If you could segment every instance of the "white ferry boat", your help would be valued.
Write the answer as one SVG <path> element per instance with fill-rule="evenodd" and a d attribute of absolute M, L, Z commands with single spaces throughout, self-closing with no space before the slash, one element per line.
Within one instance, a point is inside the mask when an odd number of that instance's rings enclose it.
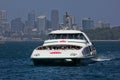
<path fill-rule="evenodd" d="M 49 33 L 48 38 L 49 39 L 45 40 L 43 45 L 41 46 L 37 46 L 39 47 L 35 48 L 31 56 L 31 58 L 33 61 L 34 65 L 44 64 L 48 63 L 50 64 L 63 63 L 67 64 L 68 63 L 76 64 L 74 65 L 80 64 L 80 61 L 84 59 L 90 59 L 96 56 L 96 50 L 95 48 L 85 33 L 79 30 L 72 30 L 64 29 L 62 30 L 56 30 Z"/>
<path fill-rule="evenodd" d="M 53 63 L 53 62 L 57 63 L 62 62 L 66 62 L 64 63 L 70 62 L 74 64 L 76 64 L 80 63 L 81 59 L 85 59 L 92 58 L 96 56 L 96 50 L 94 46 L 92 44 L 89 39 L 84 32 L 76 30 L 57 30 L 55 31 L 51 31 L 53 32 L 49 33 L 48 38 L 49 39 L 45 40 L 43 45 L 38 47 L 35 49 L 34 50 L 31 56 L 32 61 L 33 59 L 34 65 L 35 65 L 47 63 Z"/>

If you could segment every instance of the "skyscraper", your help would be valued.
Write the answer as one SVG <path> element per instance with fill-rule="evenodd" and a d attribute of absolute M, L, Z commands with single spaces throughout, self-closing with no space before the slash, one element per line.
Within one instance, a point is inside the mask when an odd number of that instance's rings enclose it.
<path fill-rule="evenodd" d="M 5 10 L 0 10 L 0 23 L 5 22 L 7 22 L 7 11 Z"/>
<path fill-rule="evenodd" d="M 36 28 L 35 27 L 35 11 L 34 10 L 28 13 L 28 25 L 30 29 Z"/>
<path fill-rule="evenodd" d="M 110 23 L 104 23 L 101 21 L 99 21 L 97 27 L 100 28 L 110 28 Z"/>
<path fill-rule="evenodd" d="M 0 33 L 3 33 L 4 34 L 5 32 L 9 32 L 10 30 L 9 22 L 7 20 L 7 11 L 5 10 L 0 10 Z"/>
<path fill-rule="evenodd" d="M 29 12 L 27 16 L 27 21 L 25 21 L 25 25 L 24 32 L 26 34 L 32 34 L 33 32 L 32 31 L 35 27 L 36 26 L 35 23 L 35 11 L 33 10 Z"/>
<path fill-rule="evenodd" d="M 45 32 L 46 25 L 47 21 L 46 16 L 39 16 L 37 19 L 37 25 L 38 33 Z"/>
<path fill-rule="evenodd" d="M 58 10 L 52 10 L 51 13 L 51 28 L 54 30 L 59 29 L 59 14 Z"/>
<path fill-rule="evenodd" d="M 19 33 L 23 32 L 24 28 L 24 24 L 21 20 L 21 18 L 16 18 L 12 20 L 11 23 L 11 31 L 14 33 Z"/>
<path fill-rule="evenodd" d="M 103 25 L 102 21 L 98 21 L 97 27 L 99 28 L 103 28 Z"/>
<path fill-rule="evenodd" d="M 67 14 L 67 11 L 65 16 L 64 14 L 63 20 L 64 26 L 70 28 L 68 29 L 72 29 L 72 17 L 71 16 Z"/>
<path fill-rule="evenodd" d="M 95 29 L 94 28 L 94 21 L 90 18 L 85 18 L 82 20 L 82 24 L 83 30 Z"/>

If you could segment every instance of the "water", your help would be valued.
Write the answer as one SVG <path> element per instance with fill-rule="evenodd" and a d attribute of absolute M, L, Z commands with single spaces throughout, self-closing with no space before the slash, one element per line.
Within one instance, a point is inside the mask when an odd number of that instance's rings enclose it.
<path fill-rule="evenodd" d="M 86 65 L 76 66 L 33 66 L 33 64 L 31 60 L 30 61 L 30 56 L 34 48 L 42 44 L 41 42 L 7 42 L 4 44 L 0 44 L 0 80 L 120 80 L 120 42 L 94 42 L 95 47 L 96 46 L 98 54 L 98 62 Z"/>

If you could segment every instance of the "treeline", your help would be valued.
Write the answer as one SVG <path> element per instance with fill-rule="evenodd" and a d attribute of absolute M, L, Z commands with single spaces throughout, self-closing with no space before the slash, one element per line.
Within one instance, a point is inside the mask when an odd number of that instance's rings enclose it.
<path fill-rule="evenodd" d="M 110 28 L 97 28 L 92 30 L 88 30 L 84 31 L 88 36 L 91 40 L 120 40 L 120 26 L 116 27 Z"/>

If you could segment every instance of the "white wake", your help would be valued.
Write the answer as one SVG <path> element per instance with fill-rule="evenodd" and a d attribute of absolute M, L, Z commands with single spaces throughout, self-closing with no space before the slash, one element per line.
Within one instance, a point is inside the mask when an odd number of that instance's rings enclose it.
<path fill-rule="evenodd" d="M 92 58 L 93 61 L 110 61 L 112 59 L 107 58 L 103 58 L 95 57 L 97 58 Z"/>

